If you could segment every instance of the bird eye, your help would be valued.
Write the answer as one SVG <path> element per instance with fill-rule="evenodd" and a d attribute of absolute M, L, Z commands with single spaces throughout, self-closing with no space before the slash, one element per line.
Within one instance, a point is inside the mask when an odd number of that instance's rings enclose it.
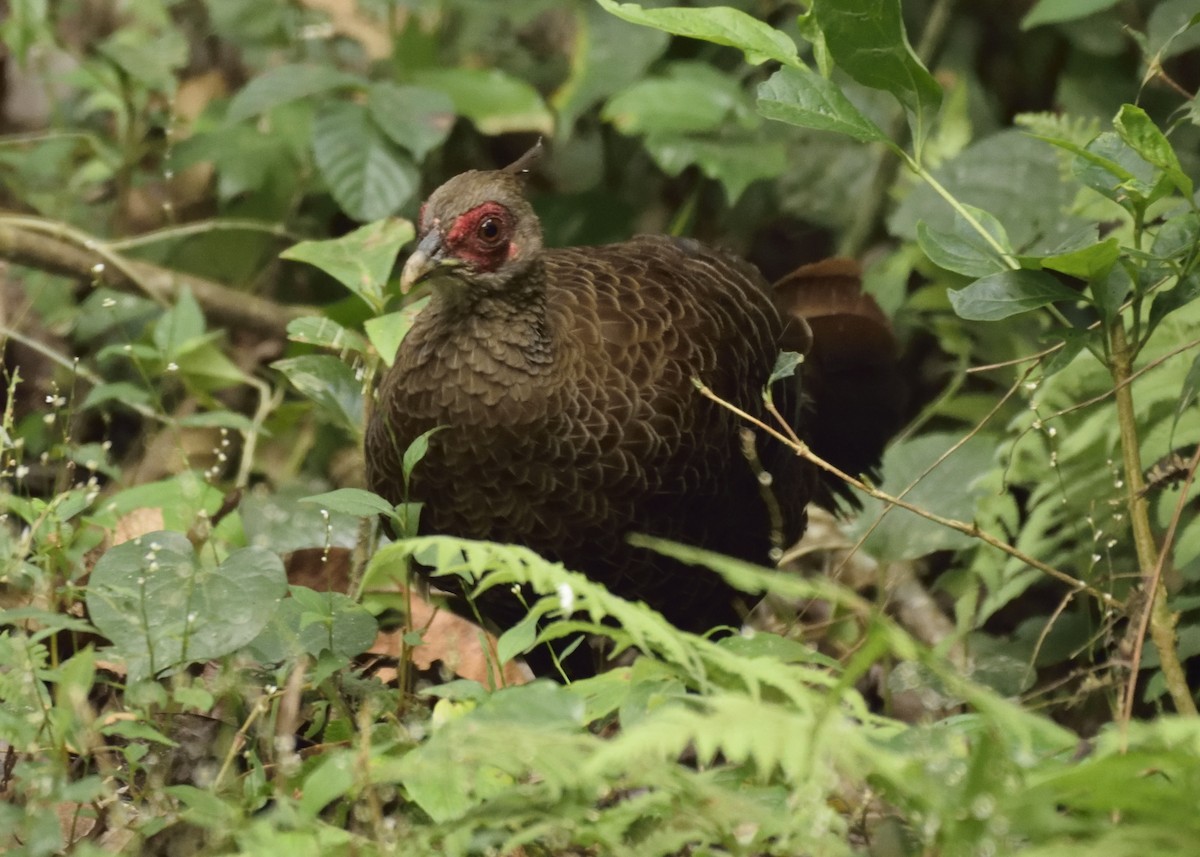
<path fill-rule="evenodd" d="M 485 217 L 479 224 L 477 231 L 478 237 L 486 242 L 493 242 L 499 237 L 501 230 L 501 226 L 499 220 L 494 217 Z"/>

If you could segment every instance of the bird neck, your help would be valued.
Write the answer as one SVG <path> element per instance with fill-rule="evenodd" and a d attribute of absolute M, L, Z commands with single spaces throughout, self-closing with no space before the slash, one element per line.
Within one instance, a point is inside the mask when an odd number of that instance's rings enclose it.
<path fill-rule="evenodd" d="M 502 281 L 490 278 L 453 290 L 436 291 L 430 308 L 440 319 L 438 326 L 454 332 L 454 338 L 467 347 L 481 345 L 490 350 L 520 351 L 530 362 L 543 363 L 550 349 L 552 336 L 546 310 L 546 277 L 544 268 L 539 260 L 514 276 Z"/>

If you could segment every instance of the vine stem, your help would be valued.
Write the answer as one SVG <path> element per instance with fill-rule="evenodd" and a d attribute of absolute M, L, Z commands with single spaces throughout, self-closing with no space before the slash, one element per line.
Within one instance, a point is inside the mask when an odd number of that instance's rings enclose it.
<path fill-rule="evenodd" d="M 1178 713 L 1197 717 L 1198 711 L 1187 682 L 1186 675 L 1178 654 L 1174 618 L 1168 606 L 1165 589 L 1161 585 L 1162 559 L 1155 541 L 1149 518 L 1149 507 L 1146 498 L 1132 388 L 1128 382 L 1132 374 L 1133 349 L 1128 341 L 1123 320 L 1119 318 L 1110 327 L 1111 362 L 1110 370 L 1116 389 L 1115 394 L 1127 494 L 1127 503 L 1145 596 L 1144 614 L 1141 620 L 1138 648 L 1148 626 L 1150 637 L 1159 653 L 1161 670 L 1169 693 Z M 1132 668 L 1135 678 L 1138 666 L 1135 659 Z"/>
<path fill-rule="evenodd" d="M 906 162 L 910 169 L 944 199 L 963 220 L 984 239 L 987 244 L 998 254 L 1010 270 L 1020 270 L 1020 265 L 1012 255 L 979 221 L 976 217 L 927 170 L 913 158 L 905 154 Z"/>

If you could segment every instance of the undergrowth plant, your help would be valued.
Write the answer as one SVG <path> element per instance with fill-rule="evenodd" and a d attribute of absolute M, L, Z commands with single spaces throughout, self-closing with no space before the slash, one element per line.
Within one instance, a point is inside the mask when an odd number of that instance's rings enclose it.
<path fill-rule="evenodd" d="M 1173 75 L 1196 48 L 1200 19 L 1186 1 L 1122 4 L 1040 0 L 1023 19 L 1033 68 L 1052 30 L 1068 52 L 1060 110 L 989 119 L 972 39 L 991 19 L 942 1 L 815 0 L 797 17 L 788 5 L 690 8 L 544 0 L 501 11 L 466 0 L 429 4 L 348 4 L 341 10 L 223 0 L 119 4 L 120 25 L 97 34 L 80 1 L 15 4 L 0 30 L 12 67 L 44 77 L 54 104 L 42 129 L 0 138 L 0 255 L 15 263 L 0 299 L 5 395 L 0 444 L 0 849 L 12 854 L 1050 854 L 1179 855 L 1195 848 L 1200 732 L 1187 670 L 1199 650 L 1200 525 L 1195 514 L 1200 272 L 1198 102 Z M 751 594 L 828 608 L 832 642 L 823 647 L 764 630 L 715 640 L 679 631 L 658 615 L 520 547 L 419 535 L 420 503 L 390 504 L 358 487 L 358 447 L 374 381 L 421 306 L 396 302 L 390 275 L 411 231 L 422 176 L 484 165 L 512 133 L 545 134 L 553 152 L 537 203 L 553 242 L 608 239 L 642 226 L 750 242 L 748 225 L 773 210 L 823 226 L 853 256 L 868 251 L 867 285 L 909 341 L 933 354 L 912 374 L 937 380 L 886 457 L 880 486 L 856 482 L 865 506 L 845 535 L 883 567 L 874 600 L 833 579 L 769 571 L 682 545 L 645 542 Z M 414 667 L 414 652 L 436 644 L 434 625 L 416 623 L 409 573 L 414 561 L 475 588 L 522 587 L 536 594 L 527 619 L 498 637 L 483 682 Z M 639 658 L 587 681 L 503 686 L 504 664 L 550 639 L 587 634 Z M 887 601 L 895 568 L 924 579 L 951 613 L 954 632 L 937 645 L 920 642 Z M 1119 71 L 1085 86 L 1097 50 Z M 894 698 L 915 691 L 923 706 L 902 720 Z M 383 515 L 399 538 L 379 548 L 373 525 Z M 405 475 L 420 467 L 424 437 L 404 456 Z M 1139 58 L 1137 75 L 1119 66 L 1127 47 Z"/>

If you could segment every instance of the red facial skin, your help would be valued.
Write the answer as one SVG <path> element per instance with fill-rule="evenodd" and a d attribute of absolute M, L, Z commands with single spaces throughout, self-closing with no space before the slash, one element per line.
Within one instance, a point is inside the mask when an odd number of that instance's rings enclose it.
<path fill-rule="evenodd" d="M 510 241 L 513 228 L 513 216 L 505 206 L 495 202 L 485 202 L 461 215 L 456 219 L 445 237 L 444 244 L 449 254 L 462 260 L 479 272 L 493 272 L 518 253 L 518 248 Z"/>

